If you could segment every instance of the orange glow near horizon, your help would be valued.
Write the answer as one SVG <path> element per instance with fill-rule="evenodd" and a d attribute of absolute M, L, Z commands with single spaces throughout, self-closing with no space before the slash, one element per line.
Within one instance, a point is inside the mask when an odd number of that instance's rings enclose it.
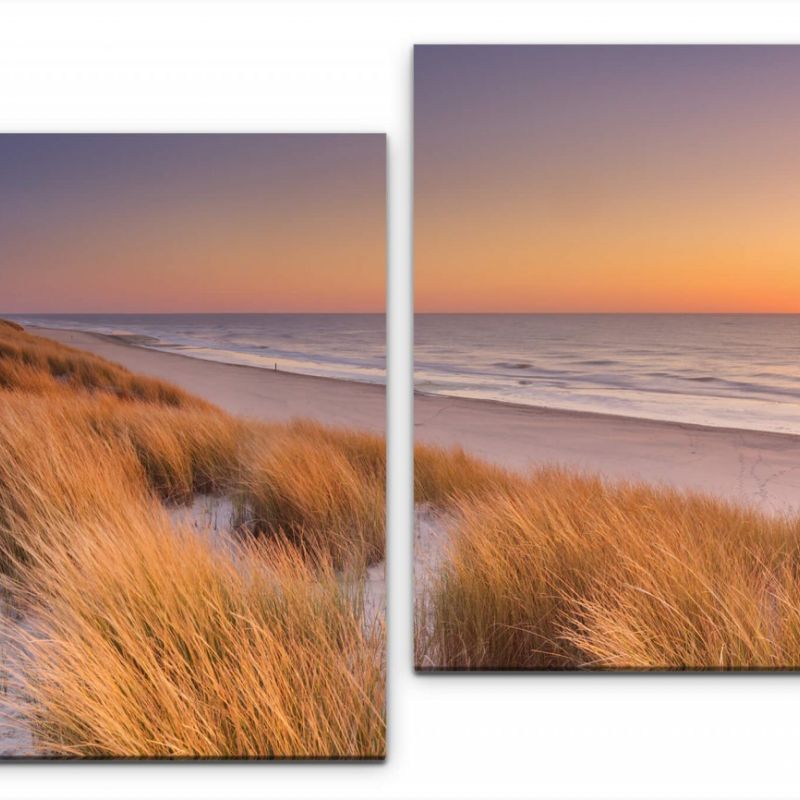
<path fill-rule="evenodd" d="M 415 65 L 415 290 L 416 312 L 485 312 L 800 313 L 800 148 L 800 47 L 433 47 L 417 47 Z"/>

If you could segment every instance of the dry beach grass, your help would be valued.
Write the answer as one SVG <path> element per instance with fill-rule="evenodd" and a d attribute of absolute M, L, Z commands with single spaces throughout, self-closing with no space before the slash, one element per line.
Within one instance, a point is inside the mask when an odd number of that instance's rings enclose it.
<path fill-rule="evenodd" d="M 418 499 L 433 500 L 450 518 L 448 542 L 442 563 L 428 584 L 418 589 L 417 663 L 420 668 L 469 669 L 779 669 L 800 667 L 800 520 L 769 516 L 708 497 L 645 485 L 614 483 L 557 469 L 541 469 L 529 475 L 513 475 L 456 452 L 440 451 L 422 456 L 438 465 L 418 467 Z M 424 484 L 445 475 L 448 491 L 440 495 Z"/>
<path fill-rule="evenodd" d="M 382 618 L 365 616 L 362 591 L 365 567 L 383 558 L 384 475 L 382 438 L 305 423 L 274 425 L 239 419 L 160 381 L 142 378 L 104 360 L 26 333 L 13 324 L 0 323 L 0 563 L 6 592 L 22 616 L 3 616 L 4 638 L 13 652 L 6 664 L 9 701 L 18 704 L 11 723 L 29 725 L 38 754 L 104 757 L 382 757 L 384 750 L 384 634 Z M 223 548 L 170 516 L 170 506 L 190 502 L 197 493 L 227 495 L 236 506 L 237 536 Z"/>

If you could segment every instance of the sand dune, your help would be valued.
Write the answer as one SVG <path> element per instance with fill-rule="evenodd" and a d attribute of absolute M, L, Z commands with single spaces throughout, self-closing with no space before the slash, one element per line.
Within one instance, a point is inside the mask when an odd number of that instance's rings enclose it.
<path fill-rule="evenodd" d="M 4 590 L 0 612 L 0 756 L 41 755 L 75 757 L 321 757 L 380 758 L 384 754 L 383 653 L 384 438 L 307 421 L 280 425 L 280 406 L 265 415 L 270 423 L 228 415 L 199 397 L 155 378 L 164 368 L 213 388 L 210 397 L 253 398 L 261 387 L 237 382 L 237 368 L 221 373 L 211 364 L 154 352 L 159 364 L 146 375 L 131 372 L 81 349 L 69 349 L 0 320 L 0 452 L 0 571 Z M 140 364 L 149 352 L 107 341 L 129 357 L 113 360 Z M 341 527 L 336 512 L 350 496 L 357 497 Z M 287 383 L 272 374 L 273 386 Z"/>

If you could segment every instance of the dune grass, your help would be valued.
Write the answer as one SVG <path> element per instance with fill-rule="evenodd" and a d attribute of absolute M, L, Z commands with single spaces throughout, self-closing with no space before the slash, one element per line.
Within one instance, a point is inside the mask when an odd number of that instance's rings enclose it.
<path fill-rule="evenodd" d="M 439 572 L 419 596 L 416 660 L 420 668 L 469 669 L 779 669 L 800 667 L 800 520 L 771 517 L 710 498 L 644 485 L 606 483 L 597 478 L 551 469 L 497 480 L 493 468 L 487 468 L 488 482 L 476 486 L 477 465 L 470 463 L 464 483 L 448 480 L 455 490 L 440 503 L 453 519 L 447 552 Z M 455 453 L 453 471 L 463 460 L 463 454 Z"/>
<path fill-rule="evenodd" d="M 166 382 L 135 374 L 120 366 L 99 357 L 26 332 L 22 327 L 10 321 L 0 320 L 0 387 L 20 390 L 30 393 L 44 393 L 77 391 L 108 394 L 124 400 L 135 400 L 183 408 L 211 408 L 209 404 Z"/>
<path fill-rule="evenodd" d="M 517 476 L 505 469 L 473 457 L 459 447 L 448 449 L 418 443 L 415 448 L 414 464 L 415 500 L 419 503 L 428 503 L 438 506 L 449 506 L 456 497 L 482 495 L 497 490 L 512 490 L 518 480 Z"/>
<path fill-rule="evenodd" d="M 3 617 L 3 638 L 15 648 L 8 677 L 25 700 L 21 718 L 30 724 L 39 752 L 69 756 L 114 757 L 381 757 L 384 749 L 383 619 L 366 616 L 363 605 L 363 567 L 383 557 L 384 454 L 380 437 L 305 423 L 274 425 L 238 419 L 165 383 L 141 378 L 100 359 L 0 324 L 0 501 L 0 571 L 22 618 Z M 223 546 L 170 518 L 169 506 L 190 502 L 198 493 L 226 495 L 236 501 L 240 537 Z"/>
<path fill-rule="evenodd" d="M 312 556 L 322 555 L 338 566 L 367 566 L 384 558 L 385 461 L 381 442 L 371 435 L 335 432 L 309 422 L 267 432 L 262 441 L 254 440 L 247 457 L 237 502 L 239 524 L 257 532 L 279 530 Z"/>
<path fill-rule="evenodd" d="M 31 535 L 17 595 L 24 601 L 29 625 L 12 630 L 19 695 L 29 698 L 28 716 L 39 747 L 49 754 L 76 757 L 380 757 L 384 751 L 383 623 L 365 626 L 358 591 L 345 585 L 329 564 L 310 566 L 294 547 L 276 542 L 245 541 L 233 556 L 214 549 L 193 531 L 174 526 L 160 509 L 127 505 L 125 511 L 101 520 L 59 523 L 46 541 Z"/>
<path fill-rule="evenodd" d="M 309 420 L 276 425 L 236 418 L 159 380 L 144 379 L 102 359 L 16 329 L 11 323 L 0 324 L 0 370 L 7 378 L 1 385 L 0 425 L 6 448 L 13 448 L 17 436 L 20 448 L 36 449 L 39 429 L 48 431 L 48 442 L 65 435 L 79 441 L 88 436 L 109 446 L 132 447 L 149 488 L 167 503 L 187 503 L 197 494 L 229 494 L 236 502 L 239 523 L 262 535 L 290 537 L 309 552 L 331 558 L 339 566 L 372 564 L 384 558 L 385 450 L 384 438 L 363 432 L 325 427 Z M 54 372 L 53 364 L 70 363 L 69 371 Z M 73 466 L 66 455 L 66 471 Z M 24 463 L 21 450 L 15 457 Z"/>

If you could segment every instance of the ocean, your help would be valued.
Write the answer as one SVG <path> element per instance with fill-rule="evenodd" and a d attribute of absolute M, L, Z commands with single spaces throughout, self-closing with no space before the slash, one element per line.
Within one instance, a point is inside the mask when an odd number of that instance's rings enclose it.
<path fill-rule="evenodd" d="M 415 318 L 415 386 L 418 392 L 491 400 L 508 403 L 743 429 L 800 434 L 800 315 L 672 314 L 418 314 Z"/>
<path fill-rule="evenodd" d="M 382 314 L 89 314 L 51 315 L 6 315 L 10 319 L 33 326 L 90 331 L 118 337 L 138 346 L 171 352 L 194 358 L 271 369 L 277 364 L 279 370 L 370 383 L 385 383 L 385 318 Z"/>

